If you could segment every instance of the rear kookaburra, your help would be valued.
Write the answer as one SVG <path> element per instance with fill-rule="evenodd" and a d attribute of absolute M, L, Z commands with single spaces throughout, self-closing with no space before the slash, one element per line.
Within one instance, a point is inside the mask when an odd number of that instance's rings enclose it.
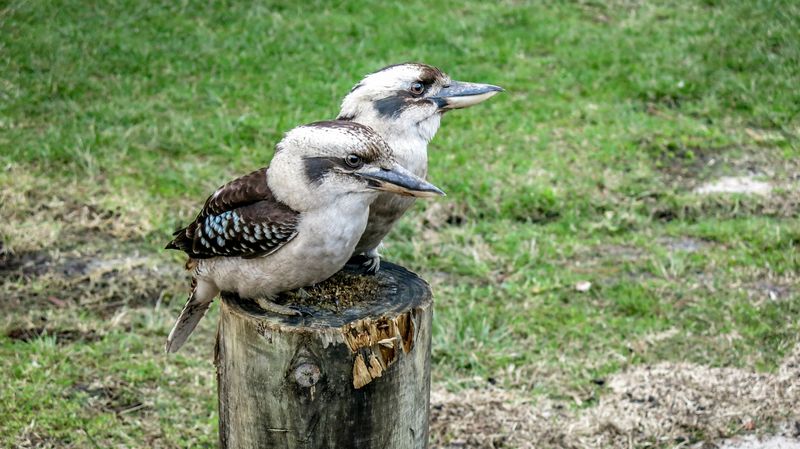
<path fill-rule="evenodd" d="M 493 85 L 454 81 L 437 68 L 419 63 L 406 63 L 386 67 L 367 76 L 355 86 L 343 100 L 338 119 L 353 121 L 370 127 L 390 145 L 398 162 L 419 177 L 425 178 L 427 174 L 427 146 L 438 130 L 442 115 L 449 110 L 469 107 L 488 99 L 504 89 Z M 371 205 L 367 227 L 353 254 L 367 256 L 365 265 L 369 271 L 377 271 L 380 263 L 378 247 L 394 224 L 414 202 L 413 198 L 382 194 Z"/>
<path fill-rule="evenodd" d="M 367 127 L 352 122 L 335 121 L 314 123 L 291 130 L 277 146 L 270 167 L 258 170 L 222 186 L 208 198 L 194 221 L 176 232 L 174 239 L 166 248 L 183 250 L 190 258 L 186 265 L 192 275 L 192 289 L 188 300 L 168 338 L 166 350 L 173 353 L 181 347 L 220 291 L 236 292 L 241 297 L 255 300 L 267 311 L 291 314 L 299 312 L 271 302 L 274 296 L 281 292 L 321 282 L 341 269 L 351 255 L 367 224 L 369 204 L 382 192 L 415 197 L 426 197 L 444 194 L 439 189 L 413 174 L 397 163 L 385 141 Z"/>

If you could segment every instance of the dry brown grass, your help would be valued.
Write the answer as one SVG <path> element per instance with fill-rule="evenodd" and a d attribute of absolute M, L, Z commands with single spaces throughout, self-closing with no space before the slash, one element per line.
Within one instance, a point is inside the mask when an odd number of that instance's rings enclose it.
<path fill-rule="evenodd" d="M 432 393 L 432 447 L 437 448 L 473 448 L 477 449 L 563 447 L 576 448 L 599 447 L 679 447 L 696 442 L 695 436 L 701 435 L 708 444 L 742 432 L 779 432 L 790 438 L 800 437 L 800 354 L 800 344 L 785 359 L 776 373 L 760 373 L 745 369 L 711 367 L 686 363 L 662 363 L 652 366 L 638 366 L 610 377 L 607 390 L 596 405 L 577 410 L 568 404 L 545 400 L 537 401 L 521 400 L 519 395 L 499 389 L 472 390 L 450 393 L 439 390 Z M 791 423 L 777 430 L 780 424 Z"/>

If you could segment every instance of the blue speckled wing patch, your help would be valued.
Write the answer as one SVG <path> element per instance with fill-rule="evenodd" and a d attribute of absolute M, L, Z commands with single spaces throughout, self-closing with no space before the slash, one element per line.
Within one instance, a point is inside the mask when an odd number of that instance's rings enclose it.
<path fill-rule="evenodd" d="M 261 169 L 231 182 L 221 187 L 209 198 L 193 223 L 182 229 L 176 231 L 174 240 L 167 245 L 167 249 L 179 249 L 185 251 L 191 258 L 229 257 L 253 258 L 270 254 L 292 239 L 297 234 L 298 213 L 274 198 L 267 185 L 267 169 Z"/>
<path fill-rule="evenodd" d="M 216 256 L 225 256 L 256 257 L 272 253 L 296 235 L 296 224 L 294 220 L 287 222 L 270 221 L 268 217 L 259 218 L 259 212 L 252 209 L 270 207 L 260 202 L 253 205 L 238 209 L 204 217 L 201 222 L 196 223 L 193 230 L 193 253 L 207 257 Z"/>

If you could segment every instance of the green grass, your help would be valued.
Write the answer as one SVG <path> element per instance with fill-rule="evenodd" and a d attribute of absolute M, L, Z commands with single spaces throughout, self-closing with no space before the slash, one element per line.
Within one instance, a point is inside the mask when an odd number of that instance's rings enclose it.
<path fill-rule="evenodd" d="M 161 250 L 175 226 L 186 221 L 207 194 L 224 181 L 267 163 L 281 134 L 296 125 L 335 116 L 342 96 L 364 74 L 390 63 L 415 59 L 439 66 L 454 78 L 502 85 L 507 92 L 476 108 L 447 114 L 430 150 L 430 179 L 449 193 L 445 199 L 420 205 L 402 221 L 386 243 L 385 257 L 421 273 L 436 289 L 433 382 L 453 389 L 479 387 L 491 382 L 533 397 L 565 398 L 596 387 L 591 382 L 635 364 L 674 361 L 773 370 L 797 340 L 800 297 L 798 287 L 800 134 L 800 5 L 791 1 L 731 1 L 421 2 L 205 2 L 46 2 L 33 0 L 0 2 L 0 229 L 4 253 L 2 323 L 9 330 L 22 327 L 79 330 L 77 340 L 48 335 L 24 341 L 1 336 L 0 444 L 42 447 L 214 447 L 216 395 L 210 356 L 214 315 L 207 319 L 181 356 L 167 358 L 159 353 L 166 334 L 185 297 L 179 256 Z M 15 262 L 43 254 L 54 263 L 132 254 L 149 261 L 78 278 L 27 272 Z M 720 176 L 750 174 L 776 185 L 771 196 L 697 196 L 694 187 Z M 588 293 L 573 288 L 581 280 L 593 283 Z"/>

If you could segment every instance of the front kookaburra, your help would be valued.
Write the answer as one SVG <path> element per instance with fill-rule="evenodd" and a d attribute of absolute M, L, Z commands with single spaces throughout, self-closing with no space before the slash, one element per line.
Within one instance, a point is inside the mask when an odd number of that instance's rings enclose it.
<path fill-rule="evenodd" d="M 341 269 L 351 255 L 367 224 L 369 204 L 382 192 L 417 197 L 426 197 L 444 194 L 439 189 L 411 173 L 396 162 L 387 143 L 368 128 L 354 122 L 334 121 L 314 123 L 291 130 L 277 146 L 270 167 L 258 170 L 222 186 L 209 198 L 194 221 L 176 232 L 174 239 L 166 248 L 183 250 L 190 258 L 186 265 L 192 274 L 192 289 L 188 300 L 168 338 L 166 350 L 173 353 L 181 347 L 220 291 L 236 292 L 241 297 L 255 300 L 268 311 L 292 314 L 299 312 L 270 302 L 277 293 L 321 282 Z"/>
<path fill-rule="evenodd" d="M 388 142 L 399 163 L 421 178 L 425 178 L 427 174 L 427 146 L 438 130 L 442 115 L 449 110 L 464 108 L 483 102 L 504 89 L 497 86 L 455 81 L 435 67 L 417 63 L 406 63 L 386 67 L 367 76 L 353 88 L 343 101 L 338 119 L 353 121 L 370 127 Z M 380 259 L 377 249 L 394 224 L 414 202 L 413 198 L 382 194 L 371 204 L 368 225 L 355 250 L 354 255 L 364 254 L 368 259 L 366 265 L 369 271 L 378 271 Z"/>

